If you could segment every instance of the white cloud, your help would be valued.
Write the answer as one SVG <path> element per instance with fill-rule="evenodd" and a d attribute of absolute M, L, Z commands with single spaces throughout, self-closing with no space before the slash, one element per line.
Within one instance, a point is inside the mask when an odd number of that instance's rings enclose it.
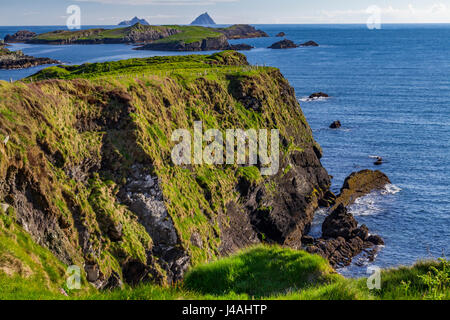
<path fill-rule="evenodd" d="M 81 2 L 92 2 L 108 4 L 136 5 L 174 5 L 178 6 L 183 5 L 209 5 L 219 3 L 236 2 L 240 0 L 75 0 Z"/>
<path fill-rule="evenodd" d="M 436 3 L 426 7 L 418 7 L 411 4 L 403 8 L 396 8 L 392 6 L 380 7 L 381 18 L 384 23 L 395 22 L 409 22 L 416 23 L 439 22 L 450 22 L 450 9 L 445 3 Z M 360 9 L 358 10 L 346 10 L 322 11 L 321 14 L 326 18 L 336 21 L 338 20 L 342 22 L 353 22 L 356 20 L 360 21 L 368 16 L 366 9 Z"/>

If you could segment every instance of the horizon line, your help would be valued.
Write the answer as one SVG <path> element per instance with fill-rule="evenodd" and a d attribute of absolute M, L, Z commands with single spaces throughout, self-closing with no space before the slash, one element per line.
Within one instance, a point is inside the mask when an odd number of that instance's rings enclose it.
<path fill-rule="evenodd" d="M 214 24 L 218 26 L 227 25 L 243 24 L 254 25 L 366 25 L 366 22 L 337 23 L 329 22 L 306 22 L 302 23 L 226 23 L 222 24 L 218 23 Z M 382 25 L 435 25 L 450 24 L 450 22 L 389 22 L 385 23 L 380 24 Z M 44 25 L 46 24 L 32 25 L 19 24 L 17 25 L 0 25 L 0 27 L 62 27 L 67 27 L 64 24 L 60 25 Z M 82 26 L 119 26 L 119 24 L 83 24 Z M 152 26 L 178 25 L 184 26 L 192 24 L 180 24 L 168 23 L 166 24 L 149 24 Z M 202 25 L 205 26 L 215 26 L 213 25 Z M 126 27 L 125 25 L 121 27 Z"/>

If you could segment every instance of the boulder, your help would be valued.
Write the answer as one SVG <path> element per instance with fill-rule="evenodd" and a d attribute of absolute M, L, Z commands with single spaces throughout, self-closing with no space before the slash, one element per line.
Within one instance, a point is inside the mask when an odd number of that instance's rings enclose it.
<path fill-rule="evenodd" d="M 309 99 L 315 99 L 324 98 L 328 98 L 329 96 L 328 94 L 321 92 L 316 92 L 318 93 L 314 93 L 309 96 Z"/>
<path fill-rule="evenodd" d="M 293 41 L 289 40 L 284 40 L 277 42 L 271 45 L 269 48 L 274 49 L 285 49 L 296 48 L 298 47 Z"/>
<path fill-rule="evenodd" d="M 283 32 L 281 32 L 277 34 L 276 37 L 283 37 L 287 35 Z"/>
<path fill-rule="evenodd" d="M 317 47 L 320 45 L 313 41 L 308 41 L 302 44 L 300 44 L 300 47 Z"/>
<path fill-rule="evenodd" d="M 342 127 L 340 126 L 342 126 L 340 121 L 334 121 L 330 126 L 331 129 L 337 129 Z"/>
<path fill-rule="evenodd" d="M 377 159 L 374 163 L 374 165 L 378 166 L 383 164 L 383 158 L 379 157 L 377 157 Z"/>

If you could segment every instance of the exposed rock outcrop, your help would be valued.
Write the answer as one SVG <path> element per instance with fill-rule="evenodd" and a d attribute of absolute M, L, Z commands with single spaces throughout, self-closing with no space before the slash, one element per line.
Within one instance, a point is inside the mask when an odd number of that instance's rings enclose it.
<path fill-rule="evenodd" d="M 296 48 L 298 47 L 293 41 L 289 40 L 284 40 L 277 42 L 273 44 L 268 48 L 272 49 L 285 49 Z"/>
<path fill-rule="evenodd" d="M 245 50 L 250 50 L 254 47 L 244 44 L 230 45 L 227 40 L 225 36 L 221 36 L 214 38 L 209 38 L 194 42 L 188 43 L 183 41 L 163 42 L 158 42 L 150 43 L 140 47 L 135 48 L 135 50 L 167 51 L 204 51 L 227 50 L 234 50 L 238 51 Z"/>
<path fill-rule="evenodd" d="M 320 45 L 315 42 L 313 41 L 308 41 L 299 45 L 301 46 L 299 47 L 317 47 Z"/>
<path fill-rule="evenodd" d="M 121 202 L 128 206 L 139 218 L 139 220 L 151 237 L 153 241 L 153 248 L 152 255 L 165 262 L 161 265 L 166 269 L 168 281 L 170 283 L 181 280 L 189 265 L 190 259 L 186 252 L 181 248 L 181 244 L 172 220 L 167 211 L 159 181 L 157 177 L 152 177 L 142 165 L 136 164 L 131 167 L 131 173 L 126 185 L 124 186 L 119 195 Z"/>
<path fill-rule="evenodd" d="M 333 210 L 340 204 L 344 205 L 346 207 L 354 203 L 354 201 L 358 198 L 368 194 L 373 191 L 383 189 L 386 185 L 391 183 L 389 179 L 385 174 L 380 171 L 362 170 L 362 171 L 353 173 L 345 179 L 344 183 L 336 200 L 336 204 L 334 205 Z"/>
<path fill-rule="evenodd" d="M 269 35 L 265 32 L 261 30 L 258 30 L 254 27 L 250 25 L 242 24 L 238 24 L 227 28 L 223 28 L 213 29 L 220 32 L 224 34 L 227 38 L 228 39 L 243 39 L 252 38 L 269 37 Z"/>
<path fill-rule="evenodd" d="M 19 69 L 28 68 L 40 65 L 51 64 L 58 64 L 62 62 L 53 59 L 47 58 L 39 58 L 26 55 L 21 51 L 9 51 L 8 49 L 0 47 L 0 69 Z"/>
<path fill-rule="evenodd" d="M 374 259 L 378 249 L 376 246 L 385 244 L 379 236 L 370 235 L 367 226 L 363 225 L 359 227 L 357 222 L 351 213 L 341 204 L 325 219 L 322 228 L 322 237 L 310 242 L 306 248 L 307 252 L 319 254 L 330 261 L 331 264 L 336 267 L 342 267 L 350 265 L 353 258 L 364 251 L 369 261 Z"/>
<path fill-rule="evenodd" d="M 286 36 L 285 32 L 281 32 L 277 34 L 276 37 L 285 37 Z"/>

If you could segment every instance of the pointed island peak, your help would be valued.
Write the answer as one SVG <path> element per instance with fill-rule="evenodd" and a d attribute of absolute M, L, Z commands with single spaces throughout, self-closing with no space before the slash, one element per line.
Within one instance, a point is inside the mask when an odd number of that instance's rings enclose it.
<path fill-rule="evenodd" d="M 118 25 L 125 26 L 131 26 L 137 24 L 135 23 L 140 23 L 142 25 L 151 25 L 144 19 L 139 19 L 136 15 L 134 18 L 130 20 L 126 20 L 119 23 Z"/>
<path fill-rule="evenodd" d="M 195 19 L 191 24 L 192 25 L 213 25 L 217 24 L 215 22 L 210 16 L 207 12 L 205 12 Z"/>

